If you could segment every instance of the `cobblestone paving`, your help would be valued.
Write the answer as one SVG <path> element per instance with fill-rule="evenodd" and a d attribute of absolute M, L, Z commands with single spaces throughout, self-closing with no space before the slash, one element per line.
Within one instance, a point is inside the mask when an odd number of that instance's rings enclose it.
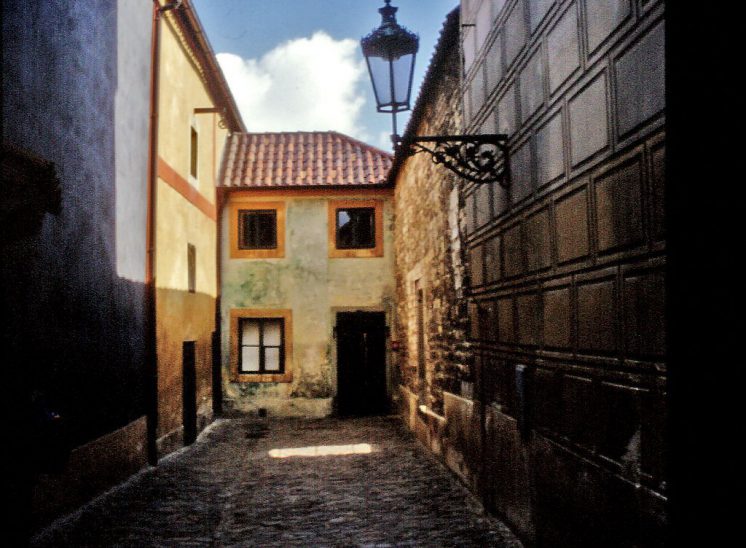
<path fill-rule="evenodd" d="M 32 541 L 32 546 L 398 546 L 488 546 L 520 548 L 520 544 L 502 523 L 484 514 L 476 500 L 407 433 L 396 417 L 306 420 L 241 418 L 221 419 L 207 429 L 193 446 L 172 455 L 43 532 Z M 372 453 L 274 458 L 268 453 L 273 449 L 346 445 L 351 444 L 370 444 Z"/>

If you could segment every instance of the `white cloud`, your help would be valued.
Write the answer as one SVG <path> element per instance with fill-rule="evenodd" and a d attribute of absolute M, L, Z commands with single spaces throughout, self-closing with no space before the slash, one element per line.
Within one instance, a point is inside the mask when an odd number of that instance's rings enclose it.
<path fill-rule="evenodd" d="M 374 145 L 383 150 L 391 152 L 393 148 L 393 144 L 391 138 L 391 133 L 388 131 L 383 131 L 378 133 L 378 142 Z"/>
<path fill-rule="evenodd" d="M 363 61 L 356 61 L 355 56 L 359 44 L 353 39 L 335 40 L 323 31 L 317 31 L 309 38 L 297 38 L 279 45 L 259 59 L 245 59 L 231 53 L 218 53 L 217 57 L 245 123 L 249 131 L 318 131 L 335 130 L 364 140 L 368 135 L 357 121 L 365 100 L 362 89 L 368 74 Z"/>

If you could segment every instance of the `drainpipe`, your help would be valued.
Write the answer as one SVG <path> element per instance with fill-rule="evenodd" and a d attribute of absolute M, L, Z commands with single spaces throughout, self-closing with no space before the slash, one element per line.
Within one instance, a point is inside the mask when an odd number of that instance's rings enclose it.
<path fill-rule="evenodd" d="M 157 443 L 158 409 L 158 380 L 156 334 L 155 250 L 155 237 L 158 151 L 158 121 L 160 37 L 160 21 L 162 13 L 179 7 L 183 0 L 176 0 L 161 6 L 159 0 L 153 0 L 153 13 L 151 39 L 150 109 L 148 156 L 146 239 L 145 305 L 146 315 L 146 347 L 145 351 L 146 373 L 145 391 L 147 426 L 147 446 L 148 462 L 152 465 L 156 465 L 158 460 Z"/>
<path fill-rule="evenodd" d="M 216 188 L 216 209 L 217 215 L 216 238 L 216 289 L 215 312 L 215 329 L 213 335 L 212 373 L 213 403 L 213 412 L 215 416 L 221 416 L 223 412 L 223 408 L 222 401 L 223 397 L 222 376 L 222 351 L 221 347 L 222 341 L 221 288 L 221 254 L 222 246 L 221 242 L 222 236 L 221 221 L 222 223 L 222 210 L 223 202 L 222 193 Z"/>
<path fill-rule="evenodd" d="M 222 340 L 221 287 L 222 280 L 221 271 L 222 237 L 222 224 L 223 192 L 214 181 L 216 209 L 216 254 L 215 258 L 216 274 L 215 327 L 213 334 L 212 365 L 213 415 L 220 417 L 223 413 L 222 360 L 222 352 L 221 348 Z M 213 161 L 215 164 L 216 142 L 215 116 L 213 122 Z M 217 177 L 216 165 L 213 165 L 213 177 Z"/>

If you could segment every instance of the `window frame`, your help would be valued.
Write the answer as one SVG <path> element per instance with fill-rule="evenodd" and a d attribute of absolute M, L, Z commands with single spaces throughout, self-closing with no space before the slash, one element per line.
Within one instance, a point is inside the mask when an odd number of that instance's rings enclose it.
<path fill-rule="evenodd" d="M 242 208 L 238 210 L 238 248 L 243 251 L 248 250 L 273 250 L 277 249 L 277 210 L 272 208 L 254 209 L 244 209 Z M 274 223 L 273 244 L 270 246 L 259 246 L 251 247 L 245 244 L 243 240 L 244 232 L 244 216 L 252 214 L 260 216 L 267 215 L 267 212 L 270 212 Z"/>
<path fill-rule="evenodd" d="M 370 249 L 375 248 L 376 243 L 375 226 L 375 208 L 363 207 L 353 207 L 349 208 L 335 208 L 335 246 L 339 249 Z M 373 221 L 372 232 L 372 245 L 358 246 L 340 246 L 340 231 L 341 227 L 339 223 L 341 211 L 371 211 L 373 216 L 372 223 Z M 349 219 L 352 219 L 351 214 Z"/>
<path fill-rule="evenodd" d="M 384 253 L 383 238 L 383 206 L 384 202 L 381 200 L 330 200 L 328 203 L 328 234 L 329 258 L 365 258 L 382 257 Z M 337 248 L 337 211 L 341 209 L 360 209 L 362 208 L 369 208 L 374 210 L 374 230 L 375 246 L 370 248 Z"/>
<path fill-rule="evenodd" d="M 285 230 L 286 206 L 285 202 L 273 201 L 244 201 L 239 200 L 231 202 L 229 210 L 230 259 L 252 259 L 285 258 Z M 274 210 L 276 221 L 275 233 L 276 237 L 276 248 L 241 249 L 240 244 L 240 233 L 241 211 L 264 210 Z"/>
<path fill-rule="evenodd" d="M 230 377 L 233 382 L 268 382 L 287 383 L 292 382 L 292 358 L 293 354 L 292 341 L 292 311 L 288 309 L 249 309 L 240 308 L 230 310 Z M 282 340 L 280 356 L 282 368 L 280 372 L 244 372 L 240 370 L 241 362 L 241 335 L 240 331 L 242 320 L 248 319 L 261 320 L 278 318 L 283 320 L 281 334 Z"/>
<path fill-rule="evenodd" d="M 284 334 L 285 329 L 284 318 L 267 317 L 257 318 L 251 318 L 243 317 L 238 319 L 238 345 L 238 371 L 240 375 L 251 374 L 283 374 L 285 368 L 284 343 L 285 339 Z M 242 369 L 243 361 L 243 347 L 255 347 L 259 349 L 258 355 L 259 359 L 259 369 L 256 371 L 246 371 Z M 242 327 L 245 322 L 258 322 L 259 343 L 255 345 L 243 343 L 243 331 Z M 265 325 L 270 322 L 279 322 L 280 328 L 280 342 L 279 346 L 265 344 Z M 279 369 L 275 370 L 270 370 L 266 368 L 266 348 L 277 348 L 279 351 Z"/>

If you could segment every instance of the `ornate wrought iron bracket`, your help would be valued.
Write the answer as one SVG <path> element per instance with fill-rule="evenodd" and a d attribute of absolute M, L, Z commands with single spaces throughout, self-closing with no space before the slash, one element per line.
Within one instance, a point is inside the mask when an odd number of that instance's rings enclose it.
<path fill-rule="evenodd" d="M 469 181 L 479 184 L 490 184 L 496 182 L 506 189 L 510 184 L 510 168 L 506 134 L 486 134 L 484 135 L 422 136 L 413 137 L 404 139 L 395 138 L 397 152 L 408 157 L 420 152 L 426 152 L 430 154 L 434 163 L 443 165 L 457 175 Z M 432 142 L 431 146 L 425 145 Z"/>

